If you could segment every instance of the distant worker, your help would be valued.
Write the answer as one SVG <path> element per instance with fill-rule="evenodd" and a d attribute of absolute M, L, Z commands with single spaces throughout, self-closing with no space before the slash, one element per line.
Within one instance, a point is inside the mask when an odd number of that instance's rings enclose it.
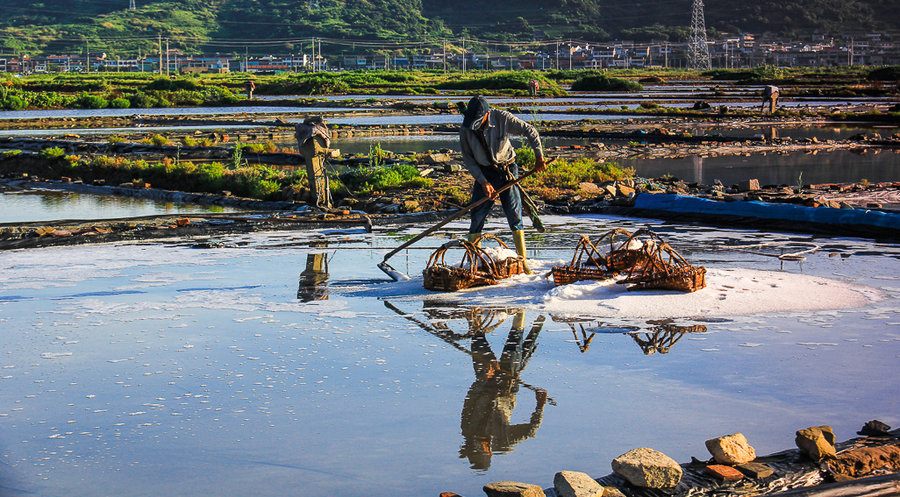
<path fill-rule="evenodd" d="M 255 83 L 252 81 L 248 81 L 246 85 L 247 94 L 247 98 L 249 99 L 253 99 L 253 93 L 255 89 Z"/>
<path fill-rule="evenodd" d="M 777 103 L 777 100 L 780 94 L 780 90 L 777 86 L 767 85 L 763 91 L 763 101 L 761 107 L 761 112 L 765 112 L 765 107 L 768 102 L 769 105 L 769 113 L 774 114 Z"/>
<path fill-rule="evenodd" d="M 522 214 L 522 200 L 519 188 L 510 188 L 499 194 L 495 191 L 519 176 L 519 168 L 515 161 L 515 151 L 509 139 L 510 135 L 524 136 L 535 153 L 535 170 L 539 172 L 546 169 L 540 138 L 536 128 L 502 109 L 491 109 L 484 97 L 479 95 L 472 98 L 465 109 L 460 135 L 460 144 L 464 165 L 474 178 L 472 202 L 488 197 L 492 199 L 499 197 L 510 228 L 512 232 L 517 254 L 526 259 Z M 480 238 L 486 220 L 493 206 L 493 202 L 485 202 L 471 211 L 471 221 L 468 238 L 472 242 Z M 526 264 L 525 272 L 531 274 Z"/>
<path fill-rule="evenodd" d="M 333 206 L 325 164 L 326 158 L 330 144 L 330 131 L 327 126 L 327 122 L 320 116 L 305 119 L 303 123 L 295 125 L 295 135 L 299 145 L 299 150 L 305 161 L 309 188 L 309 204 L 316 207 L 323 207 L 329 209 Z"/>
<path fill-rule="evenodd" d="M 530 91 L 532 97 L 536 97 L 537 96 L 540 89 L 540 85 L 538 81 L 534 79 L 533 79 L 529 81 L 529 85 Z"/>

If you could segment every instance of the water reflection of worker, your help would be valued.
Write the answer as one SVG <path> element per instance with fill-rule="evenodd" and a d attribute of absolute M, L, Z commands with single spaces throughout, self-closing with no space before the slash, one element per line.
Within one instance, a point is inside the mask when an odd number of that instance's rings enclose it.
<path fill-rule="evenodd" d="M 766 85 L 763 90 L 763 100 L 761 108 L 761 112 L 765 112 L 765 107 L 767 103 L 769 106 L 769 112 L 770 114 L 774 113 L 780 93 L 779 87 L 771 85 Z"/>
<path fill-rule="evenodd" d="M 300 274 L 297 298 L 303 302 L 308 302 L 316 300 L 327 300 L 329 296 L 327 285 L 327 281 L 329 277 L 327 254 L 323 253 L 312 253 L 307 254 L 306 267 Z"/>
<path fill-rule="evenodd" d="M 537 320 L 528 336 L 524 335 L 525 311 L 521 310 L 516 314 L 499 361 L 494 355 L 484 333 L 478 333 L 471 339 L 471 353 L 476 379 L 470 388 L 464 403 L 461 418 L 461 426 L 464 442 L 460 449 L 460 456 L 468 459 L 473 469 L 484 470 L 490 468 L 492 454 L 506 452 L 522 441 L 534 437 L 542 421 L 544 406 L 547 400 L 547 391 L 535 388 L 536 405 L 527 423 L 511 424 L 511 418 L 516 406 L 516 399 L 520 383 L 519 376 L 536 348 L 536 340 L 543 324 L 542 317 Z"/>

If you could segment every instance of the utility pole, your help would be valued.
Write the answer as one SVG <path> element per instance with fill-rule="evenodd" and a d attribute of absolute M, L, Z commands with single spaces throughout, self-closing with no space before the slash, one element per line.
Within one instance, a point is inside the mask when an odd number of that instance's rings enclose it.
<path fill-rule="evenodd" d="M 556 68 L 558 71 L 560 67 L 559 64 L 559 43 L 557 40 L 556 45 Z"/>
<path fill-rule="evenodd" d="M 462 54 L 462 72 L 465 73 L 466 71 L 466 55 L 465 42 L 465 38 L 461 38 Z"/>
<path fill-rule="evenodd" d="M 851 42 L 849 54 L 849 65 L 852 66 L 854 65 L 854 40 L 855 39 L 851 38 Z"/>
<path fill-rule="evenodd" d="M 86 43 L 86 72 L 90 72 L 91 67 L 90 66 L 90 60 L 89 45 L 90 44 Z"/>
<path fill-rule="evenodd" d="M 158 34 L 158 50 L 159 58 L 158 63 L 159 61 L 158 70 L 158 71 L 161 76 L 163 71 L 162 60 L 162 49 L 161 34 Z"/>
<path fill-rule="evenodd" d="M 703 0 L 693 0 L 692 6 L 691 23 L 691 31 L 688 54 L 688 60 L 690 68 L 710 70 L 711 66 L 710 58 L 707 41 Z"/>
<path fill-rule="evenodd" d="M 170 68 L 169 63 L 170 63 L 169 50 L 169 40 L 167 37 L 166 42 L 166 55 L 165 53 L 166 63 L 165 76 L 169 78 L 169 72 Z"/>
<path fill-rule="evenodd" d="M 129 10 L 136 10 L 135 0 L 130 0 L 129 5 Z"/>
<path fill-rule="evenodd" d="M 443 47 L 442 51 L 443 63 L 443 71 L 446 75 L 447 69 L 447 60 L 446 53 L 447 49 L 446 40 L 442 40 L 442 47 Z"/>
<path fill-rule="evenodd" d="M 571 72 L 572 68 L 572 54 L 573 50 L 572 49 L 572 44 L 570 39 L 569 44 L 568 50 L 569 54 L 569 69 Z"/>
<path fill-rule="evenodd" d="M 668 62 L 669 46 L 668 42 L 669 41 L 665 42 L 665 52 L 664 56 L 665 62 L 665 68 L 668 68 Z"/>

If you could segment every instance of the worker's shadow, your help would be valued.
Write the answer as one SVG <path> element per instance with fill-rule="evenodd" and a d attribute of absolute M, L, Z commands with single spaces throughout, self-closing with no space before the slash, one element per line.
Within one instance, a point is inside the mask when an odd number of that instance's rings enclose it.
<path fill-rule="evenodd" d="M 448 343 L 471 357 L 475 378 L 465 398 L 461 415 L 461 432 L 464 439 L 459 451 L 460 457 L 468 459 L 472 469 L 488 470 L 493 455 L 509 452 L 519 443 L 535 436 L 543 420 L 543 410 L 546 403 L 555 404 L 544 389 L 531 386 L 520 379 L 520 375 L 537 348 L 537 339 L 543 327 L 545 316 L 537 316 L 526 334 L 526 312 L 522 309 L 468 309 L 432 307 L 423 309 L 430 320 L 425 322 L 404 313 L 386 301 L 386 306 L 415 322 L 426 331 Z M 535 393 L 535 405 L 527 422 L 514 424 L 511 420 L 517 405 L 517 396 L 522 385 Z M 498 359 L 488 340 L 488 335 L 508 321 L 512 324 Z M 465 318 L 467 328 L 462 332 L 453 331 L 449 321 Z M 461 342 L 470 341 L 468 349 Z"/>

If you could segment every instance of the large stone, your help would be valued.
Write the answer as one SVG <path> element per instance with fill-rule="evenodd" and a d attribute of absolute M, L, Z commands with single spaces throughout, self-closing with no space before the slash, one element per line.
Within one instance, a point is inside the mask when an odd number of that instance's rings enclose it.
<path fill-rule="evenodd" d="M 832 428 L 826 425 L 804 428 L 796 432 L 795 443 L 801 451 L 815 461 L 820 461 L 826 458 L 834 458 L 836 455 L 834 444 L 835 438 Z"/>
<path fill-rule="evenodd" d="M 741 182 L 737 184 L 738 190 L 741 192 L 746 192 L 751 191 L 760 190 L 760 187 L 758 179 L 750 179 Z"/>
<path fill-rule="evenodd" d="M 632 197 L 635 193 L 635 189 L 621 184 L 616 187 L 618 188 L 617 192 L 619 196 L 628 197 Z"/>
<path fill-rule="evenodd" d="M 833 472 L 853 477 L 858 477 L 866 475 L 877 469 L 885 469 L 891 472 L 900 471 L 900 444 L 873 447 L 866 447 L 850 450 L 843 453 L 834 460 L 828 463 Z"/>
<path fill-rule="evenodd" d="M 670 488 L 676 486 L 682 477 L 682 469 L 678 463 L 661 452 L 648 448 L 636 448 L 614 459 L 611 464 L 613 471 L 623 477 L 635 486 L 651 488 Z"/>
<path fill-rule="evenodd" d="M 554 478 L 554 487 L 558 497 L 602 497 L 604 493 L 603 487 L 595 480 L 585 473 L 572 471 L 561 471 L 556 474 Z"/>
<path fill-rule="evenodd" d="M 581 182 L 578 186 L 578 190 L 579 190 L 592 195 L 598 195 L 603 192 L 597 184 L 590 182 Z"/>
<path fill-rule="evenodd" d="M 488 497 L 545 497 L 543 490 L 540 486 L 518 482 L 510 481 L 500 481 L 485 485 L 483 489 Z"/>
<path fill-rule="evenodd" d="M 716 461 L 721 464 L 732 465 L 753 461 L 756 457 L 755 449 L 748 443 L 744 435 L 740 433 L 736 433 L 716 438 L 706 440 L 705 444 L 707 448 Z"/>
<path fill-rule="evenodd" d="M 431 165 L 442 164 L 450 162 L 452 160 L 448 154 L 440 153 L 431 153 L 424 156 L 424 162 Z"/>
<path fill-rule="evenodd" d="M 719 464 L 716 465 L 708 465 L 705 469 L 706 473 L 722 481 L 740 481 L 745 475 L 733 467 Z"/>
<path fill-rule="evenodd" d="M 767 478 L 774 474 L 774 470 L 768 466 L 764 464 L 753 462 L 748 462 L 737 465 L 736 468 L 748 477 L 756 479 Z"/>
<path fill-rule="evenodd" d="M 865 423 L 865 424 L 860 431 L 857 432 L 858 434 L 866 436 L 881 436 L 886 434 L 891 428 L 890 426 L 878 420 L 872 420 Z"/>

